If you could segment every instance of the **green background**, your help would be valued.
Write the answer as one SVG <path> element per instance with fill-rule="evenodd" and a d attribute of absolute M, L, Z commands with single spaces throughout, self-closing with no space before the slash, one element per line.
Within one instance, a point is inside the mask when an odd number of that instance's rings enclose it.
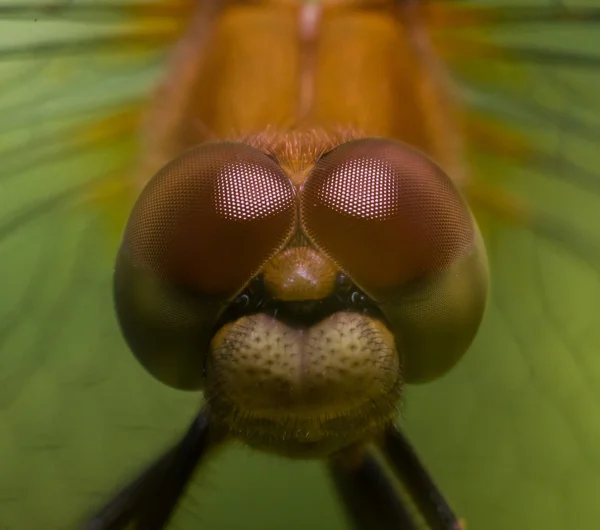
<path fill-rule="evenodd" d="M 70 529 L 186 428 L 202 397 L 166 389 L 143 372 L 122 343 L 112 311 L 111 276 L 114 248 L 104 211 L 81 200 L 82 190 L 131 159 L 135 138 L 116 138 L 103 144 L 76 143 L 72 128 L 106 112 L 116 105 L 145 95 L 161 64 L 157 54 L 78 48 L 81 39 L 115 33 L 120 14 L 115 9 L 104 22 L 69 22 L 62 15 L 15 20 L 0 14 L 0 209 L 0 530 L 41 530 Z M 489 214 L 482 219 L 491 262 L 492 296 L 482 330 L 464 362 L 439 382 L 407 389 L 402 422 L 445 493 L 472 530 L 596 530 L 600 525 L 600 345 L 598 264 L 600 260 L 600 37 L 598 24 L 554 22 L 502 26 L 496 33 L 501 42 L 595 55 L 598 65 L 573 69 L 573 62 L 539 61 L 522 65 L 529 81 L 518 81 L 513 61 L 498 67 L 502 77 L 489 97 L 472 74 L 496 68 L 489 60 L 464 69 L 469 101 L 527 131 L 551 162 L 527 167 L 483 153 L 473 153 L 479 174 L 533 204 L 548 231 L 562 242 L 550 241 L 528 227 L 509 226 Z M 319 463 L 292 462 L 232 446 L 218 455 L 196 479 L 171 526 L 180 529 L 342 529 L 348 527 Z M 32 51 L 33 43 L 59 39 L 69 44 L 61 50 Z M 527 114 L 532 105 L 548 112 Z M 20 3 L 1 1 L 0 8 Z"/>

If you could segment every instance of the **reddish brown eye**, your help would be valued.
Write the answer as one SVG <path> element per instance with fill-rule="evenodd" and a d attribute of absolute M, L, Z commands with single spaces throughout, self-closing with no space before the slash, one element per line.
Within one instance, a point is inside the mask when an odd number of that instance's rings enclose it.
<path fill-rule="evenodd" d="M 217 317 L 223 307 L 287 241 L 296 224 L 295 190 L 285 173 L 274 161 L 255 148 L 240 143 L 218 143 L 199 146 L 184 153 L 161 169 L 144 189 L 131 213 L 118 255 L 114 283 L 116 309 L 123 333 L 134 354 L 151 373 L 167 384 L 180 388 L 199 388 L 201 381 L 205 351 Z"/>
<path fill-rule="evenodd" d="M 484 313 L 488 284 L 487 260 L 482 240 L 467 205 L 444 172 L 424 155 L 400 143 L 382 139 L 361 139 L 343 144 L 319 160 L 307 178 L 300 196 L 302 226 L 308 237 L 378 303 L 394 336 L 402 359 L 404 379 L 409 382 L 425 381 L 441 376 L 451 368 L 466 351 L 475 336 Z"/>
<path fill-rule="evenodd" d="M 135 265 L 151 271 L 172 282 L 191 287 L 203 294 L 229 296 L 235 294 L 286 239 L 295 223 L 294 188 L 282 169 L 262 152 L 244 144 L 232 143 L 206 144 L 189 150 L 163 168 L 151 181 L 141 195 L 131 214 L 123 242 L 123 249 Z"/>
<path fill-rule="evenodd" d="M 471 215 L 462 198 L 443 171 L 422 154 L 398 142 L 381 139 L 361 139 L 344 144 L 329 153 L 318 162 L 306 181 L 301 194 L 302 225 L 313 242 L 337 262 L 353 279 L 373 296 L 379 298 L 415 279 L 423 277 L 450 264 L 459 256 L 466 254 L 473 245 L 474 231 Z"/>

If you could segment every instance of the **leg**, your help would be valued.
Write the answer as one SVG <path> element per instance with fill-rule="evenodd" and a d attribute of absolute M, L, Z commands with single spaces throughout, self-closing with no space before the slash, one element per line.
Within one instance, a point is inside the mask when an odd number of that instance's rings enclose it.
<path fill-rule="evenodd" d="M 462 525 L 455 515 L 447 502 L 434 483 L 432 479 L 408 441 L 399 429 L 392 426 L 385 432 L 383 440 L 380 445 L 382 451 L 395 471 L 430 528 L 434 530 L 461 530 Z"/>
<path fill-rule="evenodd" d="M 374 454 L 366 448 L 356 450 L 331 459 L 329 467 L 336 488 L 356 530 L 415 530 L 419 528 L 415 522 L 408 506 L 403 501 L 383 466 L 377 460 Z"/>
<path fill-rule="evenodd" d="M 200 412 L 180 442 L 164 454 L 136 479 L 122 490 L 95 515 L 83 525 L 82 530 L 124 530 L 125 528 L 137 530 L 164 530 L 193 473 L 209 449 L 215 445 L 216 441 L 211 435 L 205 412 Z"/>

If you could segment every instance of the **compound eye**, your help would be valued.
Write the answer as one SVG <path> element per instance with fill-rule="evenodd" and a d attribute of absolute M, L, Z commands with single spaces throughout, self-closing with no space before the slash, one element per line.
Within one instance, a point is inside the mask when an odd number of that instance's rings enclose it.
<path fill-rule="evenodd" d="M 465 201 L 448 176 L 426 156 L 402 143 L 384 139 L 367 138 L 344 143 L 321 158 L 306 179 L 300 195 L 302 228 L 316 247 L 328 256 L 380 305 L 392 326 L 398 342 L 404 343 L 406 360 L 405 376 L 409 381 L 428 380 L 448 370 L 465 351 L 476 333 L 483 313 L 487 291 L 487 263 L 478 230 Z"/>
<path fill-rule="evenodd" d="M 470 251 L 474 240 L 474 228 L 470 212 L 461 196 L 445 173 L 424 155 L 398 142 L 381 139 L 362 139 L 343 144 L 322 158 L 316 165 L 306 181 L 301 194 L 302 226 L 315 244 L 328 254 L 364 289 L 376 299 L 384 298 L 413 280 L 425 277 L 449 265 L 458 257 Z"/>
<path fill-rule="evenodd" d="M 216 319 L 223 305 L 239 292 L 267 261 L 283 247 L 294 229 L 296 221 L 295 190 L 282 169 L 261 151 L 240 143 L 204 144 L 187 151 L 160 170 L 142 192 L 130 215 L 119 252 L 115 274 L 115 303 L 122 331 L 133 353 L 151 373 L 167 384 L 180 388 L 197 388 L 200 384 L 205 351 Z"/>
<path fill-rule="evenodd" d="M 275 162 L 260 151 L 244 144 L 222 143 L 204 145 L 190 150 L 168 164 L 152 179 L 141 195 L 130 216 L 121 248 L 135 266 L 148 270 L 172 283 L 185 286 L 200 294 L 228 298 L 238 292 L 255 273 L 285 241 L 293 227 L 295 219 L 295 194 L 293 186 L 283 171 Z"/>

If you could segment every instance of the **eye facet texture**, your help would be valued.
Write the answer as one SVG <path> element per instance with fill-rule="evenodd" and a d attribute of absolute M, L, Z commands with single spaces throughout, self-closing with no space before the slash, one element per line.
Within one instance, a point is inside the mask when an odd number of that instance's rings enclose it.
<path fill-rule="evenodd" d="M 260 151 L 244 144 L 234 143 L 204 144 L 187 151 L 160 170 L 144 189 L 131 213 L 119 252 L 115 274 L 115 298 L 118 316 L 124 335 L 135 355 L 150 372 L 165 383 L 180 388 L 198 388 L 201 381 L 204 355 L 215 320 L 225 303 L 238 293 L 268 260 L 284 246 L 296 223 L 295 191 L 287 176 L 275 162 Z"/>
<path fill-rule="evenodd" d="M 380 305 L 390 323 L 399 351 L 405 358 L 405 379 L 412 382 L 429 380 L 443 374 L 452 367 L 469 346 L 480 324 L 487 294 L 487 264 L 484 248 L 474 220 L 464 200 L 449 177 L 425 155 L 399 142 L 384 139 L 366 138 L 345 143 L 328 153 L 318 161 L 306 180 L 300 194 L 302 227 L 315 246 L 329 257 Z"/>
<path fill-rule="evenodd" d="M 205 295 L 230 296 L 236 293 L 286 239 L 292 230 L 295 219 L 295 196 L 293 187 L 282 169 L 271 159 L 258 150 L 244 144 L 235 143 L 204 144 L 186 152 L 165 166 L 150 182 L 141 195 L 131 214 L 123 242 L 123 249 L 130 257 L 132 264 L 148 269 L 169 281 L 190 287 Z"/>
<path fill-rule="evenodd" d="M 398 142 L 381 139 L 368 138 L 345 143 L 324 156 L 316 165 L 304 185 L 301 196 L 303 226 L 310 238 L 324 251 L 334 258 L 353 279 L 376 299 L 384 298 L 392 291 L 449 265 L 458 257 L 469 252 L 473 243 L 474 229 L 470 213 L 463 199 L 446 174 L 424 155 Z"/>

